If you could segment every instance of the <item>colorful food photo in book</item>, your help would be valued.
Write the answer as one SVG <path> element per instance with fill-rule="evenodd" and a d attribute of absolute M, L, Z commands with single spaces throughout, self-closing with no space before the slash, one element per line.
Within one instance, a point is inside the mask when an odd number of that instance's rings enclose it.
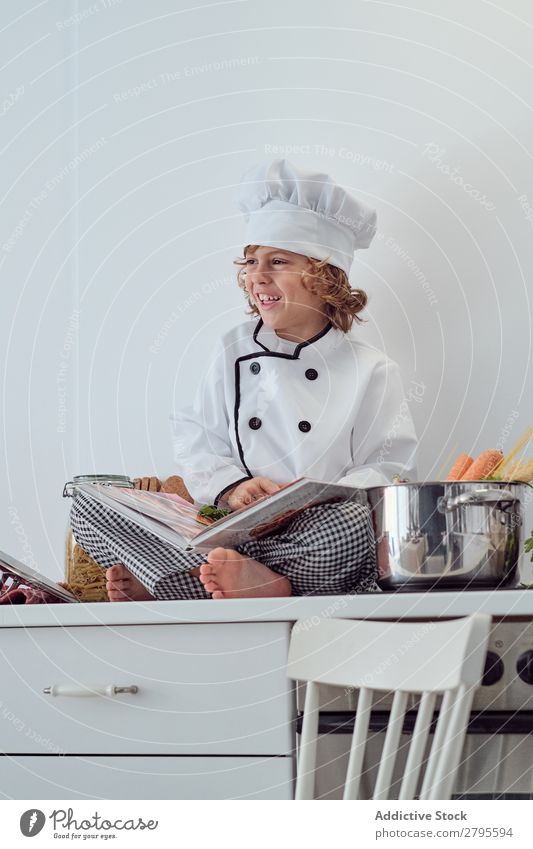
<path fill-rule="evenodd" d="M 67 589 L 58 585 L 43 575 L 0 550 L 0 604 L 10 604 L 14 605 L 29 604 L 42 604 L 72 602 L 78 602 L 78 598 Z"/>

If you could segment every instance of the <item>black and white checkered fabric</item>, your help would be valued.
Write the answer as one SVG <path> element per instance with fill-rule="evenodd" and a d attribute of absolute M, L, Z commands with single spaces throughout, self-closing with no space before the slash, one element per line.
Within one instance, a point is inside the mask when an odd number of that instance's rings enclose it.
<path fill-rule="evenodd" d="M 291 581 L 293 595 L 351 594 L 378 590 L 375 580 L 377 575 L 374 537 L 368 507 L 355 503 L 335 503 L 312 507 L 300 514 L 282 532 L 239 546 L 238 551 L 262 563 Z M 203 599 L 210 598 L 199 579 L 188 574 L 189 570 L 205 562 L 205 555 L 192 551 L 179 551 L 110 508 L 100 504 L 83 493 L 77 493 L 72 504 L 70 522 L 76 541 L 98 563 L 105 568 L 121 562 L 137 577 L 154 597 L 160 599 Z"/>
<path fill-rule="evenodd" d="M 244 544 L 239 550 L 289 579 L 291 583 L 293 595 L 312 595 L 345 594 L 376 590 L 376 566 L 374 536 L 368 507 L 355 503 L 333 503 L 312 507 L 299 514 L 284 532 Z"/>

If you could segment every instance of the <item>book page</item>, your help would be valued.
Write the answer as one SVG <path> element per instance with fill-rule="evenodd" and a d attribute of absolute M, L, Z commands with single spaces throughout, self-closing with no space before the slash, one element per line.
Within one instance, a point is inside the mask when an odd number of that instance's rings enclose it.
<path fill-rule="evenodd" d="M 366 491 L 360 489 L 343 485 L 332 484 L 305 478 L 301 478 L 285 487 L 275 494 L 262 498 L 247 508 L 243 508 L 218 521 L 195 538 L 192 543 L 193 547 L 198 550 L 208 550 L 218 546 L 232 548 L 262 537 L 275 535 L 285 529 L 302 511 L 319 504 L 337 501 L 356 501 L 367 505 Z"/>
<path fill-rule="evenodd" d="M 112 486 L 96 484 L 89 484 L 100 494 L 118 505 L 122 505 L 137 513 L 163 524 L 176 533 L 182 541 L 189 542 L 206 527 L 197 520 L 198 505 L 192 504 L 176 495 L 169 498 L 164 494 Z"/>
<path fill-rule="evenodd" d="M 301 478 L 272 495 L 266 496 L 249 506 L 234 512 L 207 527 L 196 520 L 198 506 L 158 497 L 160 494 L 97 484 L 80 484 L 77 489 L 128 518 L 137 525 L 177 548 L 193 548 L 199 551 L 208 551 L 218 546 L 234 548 L 246 542 L 279 533 L 302 511 L 312 506 L 328 502 L 353 500 L 366 504 L 366 491 L 357 488 Z"/>
<path fill-rule="evenodd" d="M 36 570 L 22 563 L 7 553 L 0 551 L 0 572 L 2 585 L 6 579 L 12 576 L 20 580 L 20 586 L 30 587 L 45 591 L 55 596 L 62 601 L 78 603 L 79 599 L 73 593 L 57 584 L 47 577 Z"/>

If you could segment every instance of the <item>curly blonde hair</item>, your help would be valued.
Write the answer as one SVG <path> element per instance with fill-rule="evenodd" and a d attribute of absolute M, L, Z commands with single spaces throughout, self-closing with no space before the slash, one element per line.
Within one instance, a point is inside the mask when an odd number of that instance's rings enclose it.
<path fill-rule="evenodd" d="M 327 260 L 308 258 L 309 264 L 309 271 L 302 271 L 301 275 L 302 285 L 309 291 L 319 296 L 325 304 L 325 313 L 333 326 L 346 333 L 350 330 L 354 321 L 363 324 L 364 320 L 359 317 L 359 313 L 366 307 L 368 300 L 367 294 L 361 289 L 355 289 L 351 287 L 346 273 L 341 269 L 328 263 Z M 250 301 L 245 286 L 245 268 L 247 254 L 255 252 L 259 245 L 247 245 L 243 252 L 244 256 L 234 261 L 235 265 L 239 266 L 237 277 L 238 284 L 243 291 L 250 307 L 248 315 L 260 315 L 259 311 L 256 305 Z"/>

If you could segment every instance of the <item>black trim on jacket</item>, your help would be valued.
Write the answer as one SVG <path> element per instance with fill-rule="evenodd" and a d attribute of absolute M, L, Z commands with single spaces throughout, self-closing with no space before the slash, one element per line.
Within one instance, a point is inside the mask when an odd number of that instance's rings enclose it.
<path fill-rule="evenodd" d="M 219 499 L 229 490 L 232 489 L 241 483 L 250 479 L 251 479 L 251 475 L 248 475 L 228 485 L 223 490 L 218 493 L 214 501 L 214 506 L 218 506 Z"/>
<path fill-rule="evenodd" d="M 295 348 L 292 354 L 271 351 L 258 340 L 257 336 L 263 324 L 263 320 L 259 319 L 253 333 L 253 341 L 263 349 L 263 351 L 255 352 L 239 357 L 235 360 L 235 390 L 234 423 L 235 437 L 241 463 L 251 479 L 253 476 L 245 462 L 244 453 L 239 435 L 238 426 L 238 422 L 240 402 L 240 363 L 250 359 L 257 359 L 263 357 L 277 357 L 282 359 L 295 360 L 299 359 L 300 351 L 305 347 L 312 344 L 320 339 L 328 333 L 333 327 L 332 323 L 328 322 L 322 330 L 310 339 L 298 344 Z"/>
<path fill-rule="evenodd" d="M 294 359 L 298 358 L 301 349 L 317 341 L 329 332 L 333 326 L 331 322 L 328 322 L 322 330 L 310 339 L 298 344 L 295 349 L 292 355 L 279 354 L 279 353 L 271 351 L 257 339 L 258 334 L 264 324 L 263 319 L 260 318 L 254 330 L 253 337 L 254 342 L 261 347 L 265 351 L 275 356 L 287 356 Z"/>

